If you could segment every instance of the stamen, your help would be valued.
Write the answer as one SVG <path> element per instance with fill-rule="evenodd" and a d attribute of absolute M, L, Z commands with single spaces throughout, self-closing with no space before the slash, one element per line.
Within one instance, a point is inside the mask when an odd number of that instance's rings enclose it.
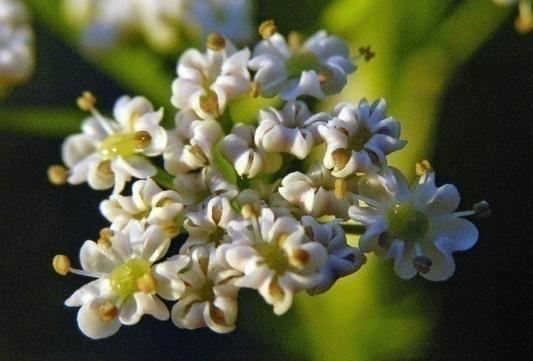
<path fill-rule="evenodd" d="M 298 51 L 301 47 L 303 43 L 304 39 L 304 35 L 300 33 L 295 31 L 291 31 L 288 35 L 287 41 L 288 41 L 289 48 L 294 52 Z"/>
<path fill-rule="evenodd" d="M 142 292 L 147 294 L 151 294 L 155 293 L 157 285 L 156 280 L 150 273 L 147 273 L 141 277 L 137 279 L 137 288 Z"/>
<path fill-rule="evenodd" d="M 217 33 L 212 33 L 208 35 L 206 44 L 207 48 L 215 51 L 219 51 L 224 49 L 226 45 L 226 41 L 225 41 L 224 37 Z"/>
<path fill-rule="evenodd" d="M 416 175 L 420 177 L 421 177 L 427 173 L 428 172 L 432 172 L 434 171 L 432 166 L 429 161 L 425 160 L 422 161 L 417 163 L 416 163 L 415 167 Z"/>
<path fill-rule="evenodd" d="M 190 147 L 190 153 L 191 153 L 196 157 L 202 161 L 204 163 L 208 163 L 208 159 L 202 150 L 198 145 L 194 144 Z"/>
<path fill-rule="evenodd" d="M 109 302 L 107 302 L 99 306 L 98 311 L 99 317 L 105 322 L 111 321 L 112 320 L 118 316 L 118 308 L 113 304 Z"/>
<path fill-rule="evenodd" d="M 63 185 L 67 182 L 67 180 L 69 173 L 68 171 L 64 166 L 60 165 L 54 165 L 49 167 L 47 173 L 49 181 L 54 185 L 58 186 Z"/>
<path fill-rule="evenodd" d="M 332 153 L 332 157 L 336 168 L 341 169 L 345 167 L 348 163 L 351 157 L 351 153 L 346 150 L 347 149 L 340 148 L 335 150 Z"/>
<path fill-rule="evenodd" d="M 277 31 L 277 27 L 274 22 L 273 20 L 266 20 L 259 26 L 258 31 L 262 38 L 264 39 L 268 39 L 274 35 Z"/>
<path fill-rule="evenodd" d="M 284 296 L 284 292 L 280 287 L 277 282 L 277 278 L 273 278 L 269 285 L 269 292 L 273 299 L 274 298 L 278 302 L 282 300 Z"/>
<path fill-rule="evenodd" d="M 302 249 L 296 249 L 292 254 L 292 258 L 291 256 L 289 260 L 291 264 L 292 265 L 298 268 L 303 268 L 309 261 L 310 256 L 308 252 Z"/>
<path fill-rule="evenodd" d="M 53 259 L 53 260 L 52 264 L 55 271 L 59 274 L 63 276 L 67 275 L 70 271 L 70 268 L 71 264 L 69 258 L 65 255 L 56 255 Z"/>
<path fill-rule="evenodd" d="M 138 131 L 134 133 L 133 142 L 134 146 L 138 149 L 143 150 L 149 147 L 151 143 L 152 139 L 152 138 L 149 132 L 145 131 Z"/>
<path fill-rule="evenodd" d="M 481 202 L 474 204 L 472 211 L 474 212 L 474 214 L 477 218 L 484 219 L 490 217 L 492 212 L 491 207 L 489 203 L 485 201 L 481 201 Z"/>
<path fill-rule="evenodd" d="M 247 203 L 242 206 L 241 211 L 242 216 L 246 219 L 252 219 L 257 218 L 261 215 L 261 210 L 259 206 L 253 204 Z"/>
<path fill-rule="evenodd" d="M 220 222 L 223 214 L 222 208 L 220 207 L 214 207 L 212 210 L 212 218 L 216 225 L 217 223 L 217 226 Z"/>
<path fill-rule="evenodd" d="M 347 192 L 347 184 L 345 179 L 341 178 L 336 178 L 334 184 L 334 192 L 336 199 L 340 199 L 344 198 Z"/>
<path fill-rule="evenodd" d="M 90 92 L 88 91 L 84 91 L 81 96 L 77 98 L 77 104 L 79 108 L 83 111 L 87 112 L 91 112 L 93 110 L 97 100 L 96 99 L 94 95 Z"/>
<path fill-rule="evenodd" d="M 256 81 L 252 81 L 250 85 L 250 88 L 248 92 L 249 96 L 250 96 L 253 98 L 257 98 L 259 95 L 260 84 Z"/>

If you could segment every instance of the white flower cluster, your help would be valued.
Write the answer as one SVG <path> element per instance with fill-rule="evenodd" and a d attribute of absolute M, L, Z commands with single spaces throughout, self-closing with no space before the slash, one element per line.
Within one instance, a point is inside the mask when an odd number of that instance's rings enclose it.
<path fill-rule="evenodd" d="M 54 267 L 60 274 L 77 273 L 97 278 L 74 293 L 65 303 L 69 306 L 81 306 L 78 316 L 79 327 L 88 337 L 99 338 L 114 334 L 122 324 L 135 324 L 144 313 L 160 319 L 171 319 L 177 327 L 190 329 L 207 327 L 221 334 L 235 329 L 239 288 L 254 288 L 279 316 L 291 308 L 295 294 L 301 290 L 313 295 L 327 291 L 339 278 L 352 274 L 364 265 L 368 251 L 393 260 L 396 273 L 404 279 L 419 273 L 428 280 L 444 280 L 454 273 L 452 252 L 471 248 L 479 236 L 473 224 L 459 217 L 486 211 L 486 204 L 479 204 L 476 211 L 456 212 L 460 198 L 454 186 L 435 187 L 435 175 L 427 161 L 417 164 L 418 180 L 410 188 L 402 174 L 387 165 L 387 155 L 404 147 L 406 142 L 400 139 L 400 123 L 388 115 L 386 101 L 341 103 L 330 112 L 313 113 L 307 100 L 340 92 L 355 67 L 344 40 L 321 31 L 304 42 L 288 47 L 283 36 L 275 31 L 274 23 L 268 22 L 260 27 L 264 39 L 252 50 L 236 48 L 226 37 L 210 34 L 205 54 L 191 48 L 180 57 L 171 101 L 179 110 L 175 117 L 175 128 L 167 131 L 160 126 L 163 114 L 142 97 L 122 97 L 117 101 L 112 119 L 101 115 L 94 106 L 95 100 L 89 92 L 78 99 L 78 105 L 92 114 L 82 125 L 82 133 L 68 137 L 63 146 L 63 159 L 69 169 L 53 166 L 49 177 L 56 183 L 87 183 L 94 189 L 114 188 L 112 195 L 101 203 L 101 212 L 112 225 L 102 230 L 98 241 L 87 241 L 80 250 L 81 270 L 71 268 L 67 256 L 55 256 Z M 278 95 L 286 104 L 258 109 L 256 124 L 234 124 L 228 111 L 231 101 L 246 94 L 270 96 Z M 355 228 L 363 229 L 358 248 L 347 244 L 347 233 Z M 171 244 L 179 245 L 178 253 L 161 262 Z M 122 194 L 131 177 L 139 179 L 131 185 L 131 195 Z M 161 299 L 175 302 L 170 313 Z"/>
<path fill-rule="evenodd" d="M 0 91 L 5 88 L 22 81 L 29 77 L 33 69 L 34 65 L 33 34 L 32 30 L 29 25 L 30 19 L 28 11 L 22 2 L 15 0 L 0 0 Z"/>
<path fill-rule="evenodd" d="M 522 33 L 526 33 L 533 32 L 533 15 L 532 0 L 493 0 L 496 4 L 504 6 L 514 6 L 518 5 L 519 13 L 515 21 L 515 27 L 518 32 Z"/>
<path fill-rule="evenodd" d="M 81 42 L 84 47 L 94 50 L 105 50 L 114 47 L 120 39 L 125 39 L 137 34 L 141 34 L 154 49 L 164 52 L 174 52 L 184 41 L 204 39 L 209 33 L 214 32 L 220 33 L 238 43 L 247 43 L 253 39 L 252 6 L 253 2 L 249 0 L 64 0 L 63 5 L 65 16 L 73 25 L 81 30 Z"/>

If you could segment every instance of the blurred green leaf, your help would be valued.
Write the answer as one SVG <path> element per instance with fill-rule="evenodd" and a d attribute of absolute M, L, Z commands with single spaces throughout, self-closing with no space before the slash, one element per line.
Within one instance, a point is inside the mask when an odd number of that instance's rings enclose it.
<path fill-rule="evenodd" d="M 75 110 L 53 109 L 48 107 L 42 108 L 7 109 L 3 107 L 0 110 L 0 131 L 22 134 L 33 135 L 57 137 L 62 137 L 68 134 L 79 132 L 81 121 L 83 118 L 83 114 Z"/>

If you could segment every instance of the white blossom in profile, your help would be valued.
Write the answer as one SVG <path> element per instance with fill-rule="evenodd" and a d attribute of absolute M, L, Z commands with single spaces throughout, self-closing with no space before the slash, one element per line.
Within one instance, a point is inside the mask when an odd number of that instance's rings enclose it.
<path fill-rule="evenodd" d="M 212 34 L 208 39 L 206 53 L 202 53 L 195 49 L 186 50 L 178 61 L 177 76 L 172 85 L 172 104 L 181 110 L 193 110 L 203 119 L 217 119 L 223 114 L 228 103 L 232 100 L 246 93 L 250 87 L 250 75 L 246 65 L 251 54 L 248 49 L 237 50 L 229 40 L 217 34 Z"/>
<path fill-rule="evenodd" d="M 34 67 L 33 31 L 30 26 L 30 17 L 27 9 L 22 2 L 15 0 L 0 0 L 0 92 L 4 89 L 27 79 L 31 74 Z"/>
<path fill-rule="evenodd" d="M 343 219 L 348 219 L 348 209 L 355 201 L 355 196 L 357 181 L 352 178 L 341 180 L 337 179 L 330 174 L 332 173 L 320 163 L 316 163 L 310 167 L 307 173 L 295 172 L 289 174 L 284 177 L 279 188 L 279 194 L 292 204 L 300 208 L 304 214 L 310 215 L 317 218 L 326 215 L 333 215 L 338 218 Z M 338 182 L 342 182 L 343 189 L 337 189 L 339 186 Z"/>
<path fill-rule="evenodd" d="M 337 105 L 332 114 L 333 118 L 325 125 L 319 125 L 318 130 L 327 147 L 323 162 L 324 166 L 332 171 L 332 176 L 344 178 L 357 172 L 377 171 L 382 166 L 387 164 L 386 159 L 387 155 L 402 148 L 406 145 L 406 141 L 400 139 L 400 123 L 392 117 L 386 117 L 387 105 L 383 98 L 370 104 L 364 99 L 357 105 L 342 103 Z"/>
<path fill-rule="evenodd" d="M 475 211 L 455 212 L 459 205 L 460 197 L 455 186 L 449 184 L 439 187 L 435 186 L 435 173 L 431 170 L 424 172 L 410 188 L 406 179 L 399 171 L 387 167 L 377 174 L 368 174 L 362 177 L 359 183 L 359 205 L 352 206 L 349 210 L 350 217 L 355 221 L 361 222 L 367 229 L 360 239 L 360 248 L 366 252 L 373 252 L 386 259 L 394 258 L 394 270 L 401 278 L 410 279 L 418 273 L 423 277 L 432 281 L 441 281 L 450 278 L 456 269 L 451 252 L 468 250 L 477 242 L 478 232 L 474 224 L 460 217 L 474 214 Z"/>
<path fill-rule="evenodd" d="M 279 152 L 288 153 L 293 155 L 300 159 L 306 158 L 309 154 L 314 146 L 323 142 L 318 132 L 318 126 L 321 124 L 325 125 L 331 116 L 327 113 L 322 113 L 314 114 L 310 112 L 306 104 L 300 101 L 286 103 L 282 110 L 278 110 L 272 107 L 261 109 L 258 114 L 258 121 L 259 125 L 255 133 L 255 142 L 259 148 L 269 152 Z"/>
<path fill-rule="evenodd" d="M 254 133 L 258 134 L 253 126 L 242 124 L 238 124 L 233 127 L 231 134 L 225 137 L 221 144 L 220 149 L 225 158 L 233 164 L 238 175 L 250 178 L 254 177 L 262 172 L 269 173 L 273 173 L 281 167 L 282 163 L 282 156 L 278 153 L 272 152 L 268 152 L 262 149 L 258 149 L 254 143 Z"/>
<path fill-rule="evenodd" d="M 268 209 L 262 209 L 259 218 L 254 217 L 250 220 L 229 222 L 227 231 L 232 243 L 220 245 L 217 249 L 217 258 L 222 265 L 227 265 L 243 274 L 234 283 L 239 287 L 246 287 L 256 289 L 268 304 L 273 305 L 275 315 L 280 315 L 286 312 L 292 304 L 294 294 L 300 290 L 313 288 L 319 284 L 321 277 L 320 270 L 327 258 L 327 251 L 321 243 L 309 240 L 302 225 L 292 217 L 281 217 L 276 219 L 272 211 Z"/>
<path fill-rule="evenodd" d="M 164 167 L 171 175 L 181 175 L 204 167 L 211 163 L 213 159 L 213 148 L 223 134 L 221 126 L 217 121 L 211 120 L 200 120 L 194 112 L 190 110 L 178 112 L 175 119 L 175 129 L 168 132 L 168 145 L 163 154 L 164 160 Z"/>
<path fill-rule="evenodd" d="M 111 222 L 111 229 L 116 230 L 121 230 L 132 221 L 139 221 L 159 225 L 167 238 L 174 238 L 179 232 L 179 218 L 184 208 L 181 202 L 181 197 L 174 190 L 162 190 L 150 177 L 145 180 L 139 180 L 132 184 L 132 196 L 125 196 L 118 194 L 112 194 L 109 199 L 102 201 L 100 205 L 100 210 L 106 219 Z"/>
<path fill-rule="evenodd" d="M 279 94 L 282 99 L 289 101 L 305 95 L 323 99 L 328 95 L 339 93 L 347 83 L 347 75 L 354 72 L 356 68 L 350 57 L 348 46 L 344 40 L 336 36 L 328 36 L 325 31 L 319 31 L 311 37 L 296 49 L 291 49 L 282 35 L 278 33 L 272 35 L 258 43 L 254 49 L 252 57 L 249 62 L 249 68 L 255 72 L 254 80 L 258 85 L 259 94 L 266 97 L 272 97 Z"/>
<path fill-rule="evenodd" d="M 366 263 L 366 257 L 362 251 L 357 248 L 348 246 L 345 233 L 338 221 L 334 221 L 323 224 L 317 222 L 315 218 L 310 216 L 303 216 L 302 223 L 308 237 L 315 242 L 319 242 L 326 248 L 328 255 L 327 260 L 321 270 L 322 279 L 320 283 L 312 289 L 308 289 L 307 292 L 312 295 L 322 293 L 330 289 L 335 282 L 340 278 L 352 274 L 361 268 Z"/>
<path fill-rule="evenodd" d="M 146 228 L 139 222 L 128 225 L 123 231 L 116 231 L 108 238 L 102 239 L 97 243 L 86 240 L 80 251 L 80 259 L 82 270 L 72 269 L 66 256 L 56 256 L 53 267 L 62 274 L 75 273 L 97 279 L 83 286 L 65 301 L 66 306 L 80 307 L 77 319 L 80 330 L 87 336 L 94 339 L 109 337 L 118 331 L 121 325 L 132 325 L 137 323 L 143 314 L 149 314 L 160 320 L 166 320 L 170 317 L 168 309 L 158 296 L 172 300 L 176 300 L 183 291 L 184 286 L 175 282 L 157 271 L 153 264 L 166 254 L 170 241 L 163 234 L 159 226 L 153 225 Z"/>
<path fill-rule="evenodd" d="M 208 250 L 204 248 L 197 248 L 190 255 L 179 255 L 169 260 L 175 260 L 181 264 L 181 260 L 187 260 L 184 266 L 177 269 L 171 267 L 167 274 L 174 279 L 183 282 L 185 288 L 178 301 L 172 308 L 171 313 L 173 322 L 178 328 L 194 329 L 207 327 L 218 333 L 227 333 L 234 330 L 237 317 L 238 303 L 237 304 L 238 289 L 235 285 L 235 278 L 241 274 L 235 270 L 221 266 L 216 260 L 214 250 Z"/>
<path fill-rule="evenodd" d="M 110 119 L 103 116 L 93 107 L 94 98 L 89 93 L 79 100 L 89 102 L 85 105 L 92 113 L 92 117 L 87 118 L 82 125 L 82 133 L 68 136 L 62 146 L 62 155 L 64 163 L 70 168 L 69 183 L 74 184 L 80 184 L 86 182 L 93 188 L 99 190 L 108 189 L 114 186 L 114 193 L 120 193 L 124 187 L 125 183 L 133 177 L 141 179 L 153 176 L 157 173 L 155 166 L 150 161 L 148 157 L 154 157 L 162 154 L 167 144 L 167 133 L 160 125 L 163 114 L 163 110 L 155 111 L 151 103 L 145 98 L 140 96 L 132 98 L 125 96 L 119 98 L 114 107 L 114 119 Z"/>

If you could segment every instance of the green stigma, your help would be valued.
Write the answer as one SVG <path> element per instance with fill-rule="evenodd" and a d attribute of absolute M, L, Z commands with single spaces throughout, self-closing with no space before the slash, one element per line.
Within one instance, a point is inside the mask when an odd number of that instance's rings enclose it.
<path fill-rule="evenodd" d="M 306 50 L 297 52 L 290 57 L 285 61 L 288 73 L 290 78 L 296 78 L 300 77 L 303 71 L 312 70 L 319 72 L 320 70 L 320 60 L 315 54 L 310 51 L 304 51 Z"/>
<path fill-rule="evenodd" d="M 103 142 L 100 148 L 100 151 L 103 158 L 107 160 L 112 160 L 120 156 L 126 158 L 136 153 L 137 149 L 135 145 L 135 133 L 119 133 L 109 135 Z"/>
<path fill-rule="evenodd" d="M 123 264 L 117 266 L 111 271 L 110 278 L 111 287 L 118 296 L 124 297 L 128 297 L 139 291 L 137 284 L 138 279 L 146 274 L 150 274 L 150 263 L 142 259 L 135 258 L 129 260 Z"/>
<path fill-rule="evenodd" d="M 267 242 L 260 242 L 255 245 L 256 250 L 260 256 L 264 258 L 266 264 L 279 275 L 281 275 L 288 271 L 291 267 L 286 254 L 281 248 L 277 246 Z"/>
<path fill-rule="evenodd" d="M 425 236 L 429 229 L 429 222 L 427 216 L 423 213 L 415 209 L 411 203 L 396 204 L 388 213 L 387 218 L 389 226 L 389 233 L 395 238 L 410 242 L 420 241 Z"/>

